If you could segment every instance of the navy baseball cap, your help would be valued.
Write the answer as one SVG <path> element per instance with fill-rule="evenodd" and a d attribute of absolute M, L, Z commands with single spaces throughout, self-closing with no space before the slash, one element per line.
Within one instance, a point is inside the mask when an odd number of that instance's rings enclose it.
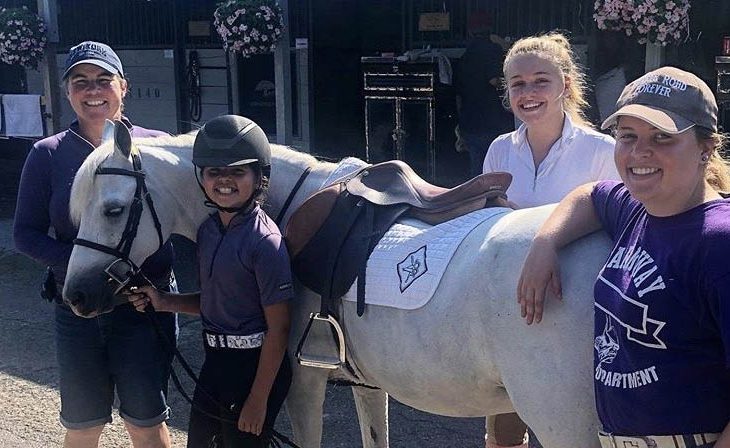
<path fill-rule="evenodd" d="M 65 69 L 62 79 L 66 78 L 74 67 L 80 64 L 92 64 L 102 68 L 113 74 L 118 75 L 124 79 L 122 64 L 116 53 L 107 45 L 99 42 L 89 41 L 85 41 L 71 48 L 67 57 Z"/>

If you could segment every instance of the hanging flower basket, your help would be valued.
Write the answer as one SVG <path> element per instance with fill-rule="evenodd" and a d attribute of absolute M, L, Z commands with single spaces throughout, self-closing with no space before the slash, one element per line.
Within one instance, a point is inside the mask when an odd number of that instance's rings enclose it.
<path fill-rule="evenodd" d="M 599 29 L 604 30 L 623 31 L 628 36 L 633 36 L 637 37 L 638 42 L 642 44 L 647 42 L 664 46 L 668 44 L 681 41 L 683 35 L 689 35 L 689 18 L 690 0 L 595 0 L 593 17 Z"/>
<path fill-rule="evenodd" d="M 42 19 L 24 6 L 20 8 L 0 8 L 0 61 L 13 65 L 19 65 L 31 69 L 37 69 L 38 64 L 42 58 L 46 42 L 46 28 Z"/>
<path fill-rule="evenodd" d="M 275 0 L 230 0 L 220 3 L 214 13 L 214 25 L 223 42 L 223 49 L 239 53 L 246 57 L 256 54 L 262 54 L 272 52 L 283 34 L 284 26 L 283 12 Z"/>

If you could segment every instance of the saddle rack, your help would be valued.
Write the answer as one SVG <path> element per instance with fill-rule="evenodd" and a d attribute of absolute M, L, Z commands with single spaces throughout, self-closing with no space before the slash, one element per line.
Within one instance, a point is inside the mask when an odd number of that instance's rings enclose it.
<path fill-rule="evenodd" d="M 333 316 L 320 313 L 311 313 L 308 324 L 298 344 L 296 353 L 296 357 L 300 365 L 311 367 L 329 369 L 336 369 L 345 365 L 345 347 L 344 334 L 341 327 L 337 321 Z M 333 356 L 308 354 L 303 353 L 302 349 L 312 327 L 315 322 L 323 322 L 327 324 L 335 337 L 338 347 L 338 357 Z"/>

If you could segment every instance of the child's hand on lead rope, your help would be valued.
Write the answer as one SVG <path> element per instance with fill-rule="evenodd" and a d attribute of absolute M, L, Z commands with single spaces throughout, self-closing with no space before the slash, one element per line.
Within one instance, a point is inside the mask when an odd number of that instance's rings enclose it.
<path fill-rule="evenodd" d="M 134 306 L 137 311 L 144 312 L 147 305 L 151 304 L 156 309 L 160 309 L 162 300 L 161 293 L 154 287 L 146 285 L 147 286 L 134 287 L 130 287 L 126 293 L 125 293 L 129 302 Z"/>

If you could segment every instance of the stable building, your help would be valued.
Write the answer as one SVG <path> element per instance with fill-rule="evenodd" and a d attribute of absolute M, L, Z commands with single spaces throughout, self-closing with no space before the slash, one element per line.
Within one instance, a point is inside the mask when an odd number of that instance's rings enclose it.
<path fill-rule="evenodd" d="M 56 68 L 59 77 L 68 49 L 82 40 L 98 40 L 109 44 L 121 57 L 131 87 L 124 104 L 130 117 L 142 125 L 175 133 L 192 131 L 212 117 L 227 113 L 246 115 L 259 123 L 273 141 L 290 144 L 329 159 L 354 156 L 373 161 L 399 157 L 409 162 L 425 177 L 443 184 L 453 184 L 468 177 L 468 156 L 455 151 L 456 104 L 452 78 L 469 37 L 469 26 L 485 20 L 493 33 L 509 41 L 533 34 L 558 29 L 568 34 L 590 78 L 594 82 L 611 69 L 620 66 L 629 81 L 644 72 L 647 56 L 693 71 L 718 89 L 718 98 L 730 100 L 730 87 L 720 82 L 720 73 L 730 72 L 730 63 L 721 58 L 723 36 L 730 35 L 730 3 L 722 0 L 692 1 L 690 31 L 683 43 L 649 51 L 621 33 L 599 31 L 592 17 L 594 0 L 279 0 L 288 18 L 287 33 L 275 53 L 248 57 L 225 52 L 212 24 L 216 0 L 41 0 L 14 0 L 5 6 L 48 7 L 57 23 Z M 40 112 L 51 110 L 55 117 L 46 120 L 46 134 L 50 132 L 54 118 L 62 130 L 74 117 L 61 86 L 44 87 L 45 74 L 5 65 L 0 68 L 0 93 L 42 94 L 46 104 Z M 596 120 L 601 114 L 595 106 L 591 114 Z M 57 104 L 48 101 L 54 95 L 59 99 Z"/>

